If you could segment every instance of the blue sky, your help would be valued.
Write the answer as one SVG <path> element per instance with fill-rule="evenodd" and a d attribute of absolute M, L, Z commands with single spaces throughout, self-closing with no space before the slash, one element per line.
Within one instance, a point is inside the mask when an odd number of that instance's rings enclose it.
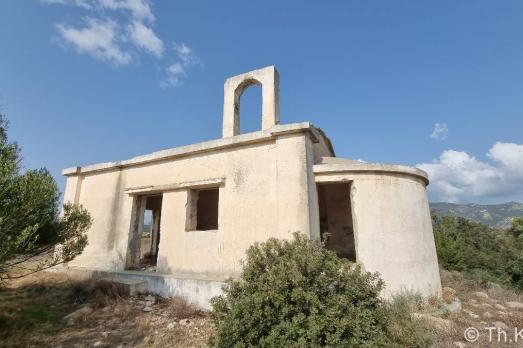
<path fill-rule="evenodd" d="M 275 65 L 280 73 L 280 107 L 282 124 L 308 120 L 327 131 L 339 156 L 374 162 L 387 162 L 418 165 L 429 172 L 431 200 L 489 203 L 523 199 L 523 1 L 307 1 L 218 1 L 73 0 L 8 0 L 0 2 L 0 109 L 11 121 L 10 136 L 22 146 L 25 168 L 48 167 L 63 188 L 65 181 L 59 174 L 63 167 L 124 159 L 162 149 L 221 137 L 223 82 L 227 77 L 268 65 Z M 260 90 L 252 87 L 242 97 L 242 131 L 254 131 L 260 127 Z"/>

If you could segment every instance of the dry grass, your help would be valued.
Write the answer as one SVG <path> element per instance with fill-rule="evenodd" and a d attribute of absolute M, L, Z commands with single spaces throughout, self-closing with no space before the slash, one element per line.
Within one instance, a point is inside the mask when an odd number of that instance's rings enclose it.
<path fill-rule="evenodd" d="M 509 309 L 504 303 L 511 301 L 523 302 L 522 294 L 510 289 L 504 288 L 496 284 L 483 285 L 475 281 L 465 278 L 461 273 L 441 271 L 444 289 L 442 298 L 435 298 L 423 299 L 415 294 L 406 293 L 395 297 L 388 305 L 388 311 L 393 319 L 388 328 L 390 336 L 398 338 L 409 337 L 402 346 L 419 347 L 456 348 L 456 342 L 461 342 L 467 347 L 523 347 L 523 342 L 510 342 L 510 338 L 514 341 L 514 328 L 523 329 L 523 310 Z M 508 326 L 506 343 L 502 333 L 500 337 L 502 342 L 497 342 L 497 330 L 495 333 L 492 342 L 489 338 L 489 331 L 485 327 L 491 327 L 496 320 Z M 457 298 L 462 302 L 462 311 L 454 314 L 443 313 L 442 309 L 445 305 L 453 302 Z M 465 330 L 470 327 L 478 329 L 479 338 L 475 343 L 467 342 L 464 336 Z M 484 292 L 489 298 L 478 297 L 474 292 Z"/>
<path fill-rule="evenodd" d="M 180 298 L 164 299 L 156 297 L 150 313 L 142 311 L 147 300 L 145 295 L 128 298 L 113 283 L 89 280 L 78 281 L 61 274 L 41 273 L 8 284 L 8 288 L 0 289 L 0 347 L 91 347 L 96 343 L 101 347 L 205 347 L 214 329 L 208 315 Z M 422 319 L 411 319 L 411 313 L 434 314 L 443 304 L 453 301 L 453 295 L 446 293 L 442 299 L 432 298 L 425 300 L 414 294 L 403 294 L 389 304 L 393 319 L 388 329 L 393 336 L 402 337 L 406 334 L 413 338 L 403 346 L 431 346 L 441 348 L 455 347 L 454 342 L 466 342 L 463 335 L 466 328 L 475 326 L 480 332 L 480 340 L 472 344 L 467 342 L 467 347 L 523 347 L 523 343 L 500 343 L 488 341 L 488 332 L 484 328 L 499 320 L 509 326 L 511 333 L 514 327 L 523 328 L 523 311 L 506 308 L 505 301 L 523 302 L 523 295 L 494 284 L 486 286 L 465 278 L 461 274 L 441 271 L 443 286 L 450 287 L 455 290 L 455 296 L 461 300 L 463 309 L 460 313 L 451 315 L 435 315 L 441 319 L 452 322 L 451 328 L 439 327 Z M 69 326 L 61 318 L 86 304 L 93 308 L 93 312 Z M 486 292 L 488 299 L 481 298 L 473 294 L 478 291 Z M 467 311 L 479 317 L 474 318 Z M 505 307 L 500 311 L 500 305 Z"/>
<path fill-rule="evenodd" d="M 92 347 L 95 343 L 102 347 L 164 347 L 168 346 L 191 347 L 205 347 L 212 330 L 208 315 L 180 299 L 166 299 L 156 298 L 150 312 L 143 312 L 146 296 L 126 297 L 117 286 L 110 282 L 89 280 L 81 281 L 75 280 L 63 275 L 50 273 L 40 273 L 16 282 L 9 282 L 8 287 L 0 290 L 0 347 Z M 69 326 L 62 318 L 83 306 L 93 307 L 93 312 Z M 188 324 L 180 325 L 180 319 L 188 319 Z"/>
<path fill-rule="evenodd" d="M 205 316 L 205 313 L 192 304 L 189 303 L 184 299 L 180 297 L 176 297 L 170 300 L 170 309 L 173 316 L 178 319 L 190 318 L 201 317 Z"/>
<path fill-rule="evenodd" d="M 506 289 L 496 284 L 485 285 L 466 278 L 461 273 L 441 271 L 443 287 L 450 287 L 456 291 L 456 297 L 462 302 L 462 311 L 456 314 L 449 314 L 438 316 L 444 319 L 450 320 L 453 325 L 452 329 L 445 331 L 438 330 L 429 325 L 427 329 L 432 338 L 433 346 L 440 348 L 455 348 L 454 342 L 460 342 L 465 343 L 467 347 L 523 347 L 523 342 L 508 342 L 509 338 L 514 337 L 514 328 L 523 328 L 523 310 L 511 310 L 507 308 L 501 312 L 495 305 L 504 306 L 505 302 L 512 301 L 522 302 L 523 298 L 522 294 L 510 289 Z M 504 323 L 510 328 L 507 332 L 507 342 L 497 342 L 497 333 L 494 337 L 494 342 L 489 341 L 489 331 L 484 328 L 492 326 L 497 320 Z M 467 342 L 464 336 L 464 331 L 470 327 L 478 329 L 480 335 L 478 340 L 473 343 Z M 489 295 L 487 299 L 479 297 L 474 292 L 483 292 Z M 444 296 L 442 300 L 448 303 L 451 299 Z"/>

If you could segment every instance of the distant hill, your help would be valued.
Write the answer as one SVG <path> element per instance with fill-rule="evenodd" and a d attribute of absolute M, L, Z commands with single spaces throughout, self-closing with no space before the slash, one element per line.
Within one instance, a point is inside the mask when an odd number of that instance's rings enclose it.
<path fill-rule="evenodd" d="M 513 202 L 489 205 L 471 204 L 459 204 L 438 202 L 436 203 L 430 203 L 430 207 L 437 215 L 442 216 L 449 214 L 451 214 L 462 217 L 491 226 L 499 228 L 509 228 L 514 217 L 523 217 L 523 203 Z"/>

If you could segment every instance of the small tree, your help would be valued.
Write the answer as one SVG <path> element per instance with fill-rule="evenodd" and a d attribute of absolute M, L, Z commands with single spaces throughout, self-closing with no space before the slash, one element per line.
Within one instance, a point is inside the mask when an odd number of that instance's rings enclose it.
<path fill-rule="evenodd" d="M 523 217 L 517 217 L 512 220 L 512 223 L 508 233 L 512 234 L 515 238 L 518 238 L 523 235 Z"/>
<path fill-rule="evenodd" d="M 462 272 L 482 282 L 496 282 L 504 285 L 523 289 L 523 219 L 515 218 L 512 223 L 512 227 L 506 231 L 490 227 L 486 225 L 451 215 L 440 217 L 433 214 L 433 225 L 436 248 L 440 265 L 447 270 Z"/>
<path fill-rule="evenodd" d="M 55 181 L 45 168 L 38 170 L 31 170 L 21 173 L 20 166 L 20 149 L 16 143 L 8 141 L 7 132 L 7 122 L 0 114 L 0 283 L 10 278 L 18 278 L 72 259 L 81 252 L 87 243 L 86 230 L 91 226 L 91 218 L 88 212 L 82 207 L 69 204 L 65 205 L 62 219 L 58 215 L 59 192 Z M 50 257 L 43 257 L 51 252 L 57 244 L 61 244 L 59 250 Z"/>
<path fill-rule="evenodd" d="M 264 243 L 257 243 L 248 249 L 242 272 L 238 280 L 229 280 L 224 288 L 224 295 L 211 299 L 213 310 L 212 316 L 217 328 L 216 335 L 211 342 L 215 347 L 315 347 L 319 346 L 342 347 L 378 347 L 391 346 L 386 334 L 387 315 L 379 295 L 384 285 L 378 275 L 365 272 L 346 260 L 338 258 L 334 253 L 324 248 L 321 242 L 311 241 L 302 235 L 296 234 L 293 241 L 285 241 L 270 239 Z"/>
<path fill-rule="evenodd" d="M 523 287 L 523 218 L 514 218 L 511 226 L 508 231 L 508 246 L 505 255 L 507 261 L 505 265 L 508 274 L 509 274 L 512 284 L 521 290 Z"/>

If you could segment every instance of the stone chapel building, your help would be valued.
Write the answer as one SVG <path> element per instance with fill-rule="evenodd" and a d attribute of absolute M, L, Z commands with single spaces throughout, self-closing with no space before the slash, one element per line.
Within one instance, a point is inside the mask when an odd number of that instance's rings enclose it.
<path fill-rule="evenodd" d="M 289 239 L 296 230 L 315 239 L 328 232 L 330 236 L 326 246 L 340 256 L 362 264 L 365 270 L 380 273 L 386 284 L 386 294 L 407 290 L 418 292 L 426 296 L 440 294 L 441 286 L 426 187 L 428 183 L 427 174 L 420 169 L 399 165 L 365 163 L 337 157 L 329 138 L 309 122 L 280 125 L 279 110 L 279 75 L 274 65 L 229 78 L 224 83 L 223 138 L 160 151 L 126 160 L 65 169 L 62 174 L 68 177 L 63 201 L 82 204 L 93 216 L 93 224 L 88 233 L 89 244 L 81 255 L 67 265 L 69 270 L 141 281 L 148 290 L 165 296 L 180 295 L 203 307 L 208 307 L 208 299 L 219 293 L 224 280 L 239 273 L 245 250 L 256 241 L 263 241 L 271 237 Z M 255 83 L 262 86 L 262 110 L 261 131 L 239 134 L 240 98 L 244 90 Z"/>

